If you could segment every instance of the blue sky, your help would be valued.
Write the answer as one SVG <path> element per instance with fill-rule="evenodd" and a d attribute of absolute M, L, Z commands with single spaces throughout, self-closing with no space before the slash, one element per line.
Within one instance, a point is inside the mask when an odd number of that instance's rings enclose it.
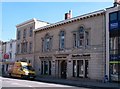
<path fill-rule="evenodd" d="M 107 7 L 111 7 L 113 5 L 112 2 L 2 2 L 2 38 L 0 40 L 5 41 L 7 41 L 11 39 L 15 39 L 16 37 L 16 25 L 25 21 L 33 18 L 37 18 L 37 19 L 51 23 L 54 23 L 59 21 L 64 20 L 64 14 L 70 10 L 72 10 L 73 14 L 73 18 L 74 17 L 91 12 L 107 8 Z"/>

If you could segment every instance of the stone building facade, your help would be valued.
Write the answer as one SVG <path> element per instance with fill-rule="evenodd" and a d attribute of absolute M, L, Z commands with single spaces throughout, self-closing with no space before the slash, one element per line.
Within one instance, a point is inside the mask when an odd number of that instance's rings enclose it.
<path fill-rule="evenodd" d="M 24 61 L 32 64 L 33 66 L 34 59 L 33 52 L 34 48 L 33 45 L 34 47 L 33 43 L 34 37 L 33 30 L 39 28 L 37 27 L 41 27 L 49 24 L 46 22 L 41 21 L 34 18 L 32 19 L 31 19 L 20 24 L 19 24 L 16 26 L 17 30 L 17 37 L 16 35 L 17 40 L 16 45 L 16 61 Z"/>
<path fill-rule="evenodd" d="M 98 11 L 90 13 L 76 17 L 67 19 L 50 25 L 39 28 L 34 30 L 34 54 L 35 60 L 34 58 L 35 67 L 37 75 L 46 75 L 55 77 L 66 78 L 86 78 L 98 80 L 103 80 L 105 72 L 104 68 L 105 66 L 105 10 L 101 10 L 99 11 Z"/>

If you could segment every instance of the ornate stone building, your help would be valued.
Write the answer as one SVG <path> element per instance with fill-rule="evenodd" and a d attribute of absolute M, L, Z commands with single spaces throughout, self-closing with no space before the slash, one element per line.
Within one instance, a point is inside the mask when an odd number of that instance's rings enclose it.
<path fill-rule="evenodd" d="M 105 69 L 104 71 L 105 63 L 105 10 L 101 10 L 99 11 L 98 11 L 79 16 L 77 17 L 65 19 L 65 20 L 55 23 L 54 24 L 42 27 L 35 30 L 34 31 L 34 53 L 35 59 L 34 61 L 37 74 L 38 75 L 48 75 L 56 77 L 65 78 L 87 78 L 99 80 L 102 80 L 104 77 Z"/>

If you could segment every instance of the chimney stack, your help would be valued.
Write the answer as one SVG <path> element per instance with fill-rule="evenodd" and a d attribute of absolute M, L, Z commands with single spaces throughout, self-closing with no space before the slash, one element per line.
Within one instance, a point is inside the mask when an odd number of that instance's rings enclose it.
<path fill-rule="evenodd" d="M 120 0 L 114 0 L 114 7 L 120 5 Z"/>
<path fill-rule="evenodd" d="M 73 11 L 69 10 L 69 13 L 65 13 L 65 19 L 73 18 L 72 17 L 72 12 Z"/>

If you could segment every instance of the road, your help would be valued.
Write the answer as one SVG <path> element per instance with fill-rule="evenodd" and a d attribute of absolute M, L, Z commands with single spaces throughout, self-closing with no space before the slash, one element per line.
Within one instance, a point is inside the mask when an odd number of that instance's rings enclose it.
<path fill-rule="evenodd" d="M 10 78 L 6 78 L 0 77 L 0 82 L 2 82 L 2 84 L 1 83 L 0 85 L 2 85 L 2 88 L 3 89 L 48 89 L 46 88 L 53 89 L 92 89 L 90 88 L 86 88 L 80 87 L 82 88 L 78 87 L 70 86 L 66 85 L 56 84 L 50 83 L 46 83 L 38 81 L 25 80 L 21 79 Z"/>

